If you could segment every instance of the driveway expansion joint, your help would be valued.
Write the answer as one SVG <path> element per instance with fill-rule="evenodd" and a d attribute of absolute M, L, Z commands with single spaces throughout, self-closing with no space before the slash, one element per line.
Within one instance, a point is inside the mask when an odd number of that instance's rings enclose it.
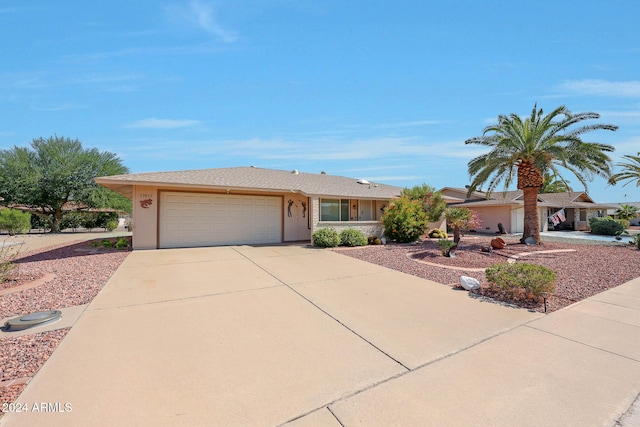
<path fill-rule="evenodd" d="M 244 256 L 252 263 L 269 275 L 281 283 L 304 300 L 347 330 L 390 359 L 399 365 L 407 371 L 410 371 L 410 368 L 377 346 L 331 314 L 325 310 L 288 284 L 272 273 L 261 266 L 252 259 L 242 254 Z M 357 275 L 349 277 L 358 277 L 364 275 Z"/>
<path fill-rule="evenodd" d="M 118 309 L 122 309 L 132 307 L 149 306 L 158 304 L 189 300 L 201 298 L 204 298 L 220 296 L 232 294 L 237 294 L 285 287 L 287 285 L 274 285 L 248 289 L 243 289 L 224 292 L 194 295 L 185 297 L 140 303 L 128 304 L 116 306 L 101 307 L 93 308 L 89 307 L 88 311 L 98 311 Z"/>
<path fill-rule="evenodd" d="M 639 362 L 640 364 L 640 359 L 638 359 L 628 356 L 609 350 L 574 339 L 552 332 L 532 326 L 531 324 L 522 325 L 528 327 L 537 331 L 551 335 L 565 340 L 571 342 L 591 348 L 597 350 L 630 360 L 634 362 Z"/>

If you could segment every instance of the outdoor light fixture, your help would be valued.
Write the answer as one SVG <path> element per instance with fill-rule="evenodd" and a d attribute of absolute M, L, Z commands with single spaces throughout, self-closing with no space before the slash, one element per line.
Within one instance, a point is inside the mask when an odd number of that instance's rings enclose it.
<path fill-rule="evenodd" d="M 546 314 L 547 310 L 547 306 L 546 301 L 547 303 L 547 298 L 548 292 L 541 292 L 542 297 L 543 295 L 544 307 L 544 311 Z"/>

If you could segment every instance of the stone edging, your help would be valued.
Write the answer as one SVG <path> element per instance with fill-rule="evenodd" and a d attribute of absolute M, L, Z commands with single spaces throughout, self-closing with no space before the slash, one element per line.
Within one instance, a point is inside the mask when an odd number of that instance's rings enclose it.
<path fill-rule="evenodd" d="M 8 388 L 13 386 L 18 385 L 28 384 L 32 378 L 33 377 L 21 377 L 15 379 L 0 381 L 0 388 Z"/>
<path fill-rule="evenodd" d="M 18 286 L 4 289 L 0 290 L 0 296 L 6 295 L 19 292 L 39 286 L 51 281 L 56 277 L 54 273 L 46 273 L 44 276 L 31 282 Z"/>
<path fill-rule="evenodd" d="M 415 258 L 412 253 L 407 253 L 406 257 L 416 262 L 431 266 L 443 268 L 453 270 L 457 270 L 473 272 L 484 272 L 487 268 L 476 268 L 464 267 L 450 266 L 434 263 L 429 262 L 421 260 Z M 508 263 L 513 263 L 517 260 L 528 255 L 539 254 L 559 253 L 576 252 L 576 249 L 558 249 L 556 250 L 547 250 L 539 251 L 523 252 L 516 254 L 510 255 L 506 258 Z"/>

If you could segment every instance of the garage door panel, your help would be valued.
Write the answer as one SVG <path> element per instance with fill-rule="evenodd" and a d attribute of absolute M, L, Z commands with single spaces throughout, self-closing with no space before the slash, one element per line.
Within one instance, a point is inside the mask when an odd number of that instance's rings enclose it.
<path fill-rule="evenodd" d="M 160 247 L 212 246 L 217 245 L 278 243 L 282 241 L 282 201 L 281 197 L 255 196 L 221 195 L 163 192 L 160 204 Z"/>

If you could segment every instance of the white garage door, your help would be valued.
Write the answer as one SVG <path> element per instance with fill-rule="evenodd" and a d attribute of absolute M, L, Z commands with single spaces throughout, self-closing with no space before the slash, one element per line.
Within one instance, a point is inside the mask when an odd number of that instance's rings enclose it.
<path fill-rule="evenodd" d="M 159 243 L 160 248 L 248 244 L 280 243 L 282 239 L 282 198 L 269 196 L 253 196 L 168 192 L 161 192 Z"/>

